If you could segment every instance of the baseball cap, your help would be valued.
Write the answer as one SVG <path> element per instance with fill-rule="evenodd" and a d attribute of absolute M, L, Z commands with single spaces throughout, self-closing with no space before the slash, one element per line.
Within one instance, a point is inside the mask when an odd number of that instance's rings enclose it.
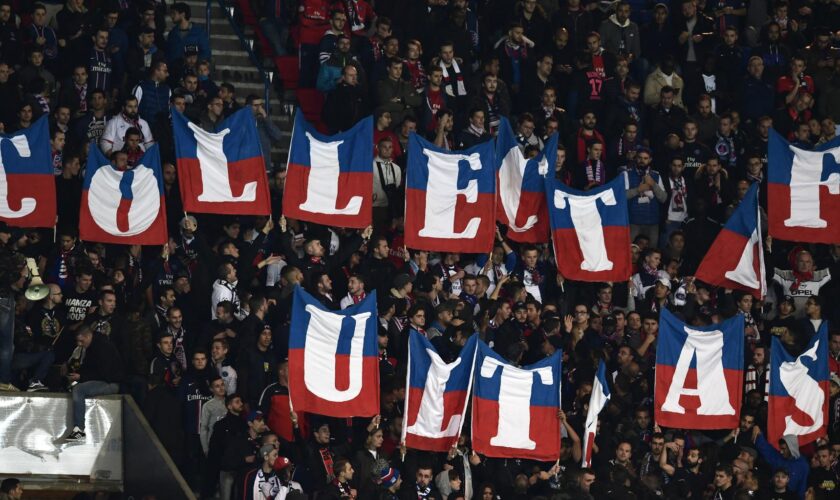
<path fill-rule="evenodd" d="M 399 470 L 395 468 L 391 467 L 386 467 L 381 470 L 379 474 L 379 480 L 380 484 L 387 488 L 393 486 L 399 480 L 400 476 Z"/>
<path fill-rule="evenodd" d="M 255 420 L 260 420 L 264 419 L 263 412 L 259 410 L 255 410 L 255 411 L 250 412 L 247 419 L 248 423 L 250 423 L 254 421 Z"/>
<path fill-rule="evenodd" d="M 278 456 L 273 465 L 274 472 L 279 472 L 288 467 L 292 465 L 292 462 L 286 457 L 282 456 Z"/>

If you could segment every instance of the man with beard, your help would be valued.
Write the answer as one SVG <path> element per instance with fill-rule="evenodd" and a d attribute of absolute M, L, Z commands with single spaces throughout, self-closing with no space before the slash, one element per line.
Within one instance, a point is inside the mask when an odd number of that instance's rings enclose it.
<path fill-rule="evenodd" d="M 684 459 L 677 453 L 677 464 L 674 466 L 667 464 L 661 465 L 664 472 L 673 478 L 671 484 L 685 484 L 683 491 L 702 491 L 706 483 L 701 472 L 700 467 L 703 461 L 699 448 L 693 447 L 687 450 Z"/>
<path fill-rule="evenodd" d="M 39 305 L 30 310 L 27 320 L 27 325 L 31 329 L 36 343 L 56 351 L 58 359 L 63 361 L 68 358 L 72 349 L 72 335 L 60 336 L 67 324 L 66 317 L 66 311 L 62 304 L 63 295 L 60 287 L 55 284 L 49 284 L 50 293 L 40 301 Z"/>
<path fill-rule="evenodd" d="M 637 152 L 636 165 L 624 172 L 626 193 L 628 202 L 631 240 L 640 234 L 648 236 L 651 247 L 657 248 L 659 236 L 660 206 L 669 198 L 659 174 L 651 167 L 652 159 L 652 152 L 647 148 L 643 147 Z"/>
<path fill-rule="evenodd" d="M 107 156 L 113 151 L 120 151 L 125 145 L 124 140 L 127 130 L 132 127 L 140 130 L 142 136 L 141 140 L 146 151 L 154 144 L 153 136 L 147 121 L 140 117 L 138 111 L 138 101 L 136 97 L 132 95 L 125 98 L 121 112 L 112 118 L 106 123 L 104 132 L 99 142 L 100 147 L 103 153 Z"/>
<path fill-rule="evenodd" d="M 64 305 L 67 311 L 68 327 L 75 332 L 83 323 L 89 311 L 93 304 L 96 293 L 93 287 L 93 275 L 91 270 L 86 267 L 77 271 L 74 288 L 64 292 Z"/>
<path fill-rule="evenodd" d="M 597 121 L 595 113 L 591 110 L 587 110 L 582 113 L 580 121 L 581 126 L 578 130 L 576 136 L 576 158 L 578 162 L 583 162 L 587 157 L 587 150 L 593 142 L 602 144 L 602 152 L 600 156 L 601 161 L 605 160 L 606 142 L 603 135 L 596 129 Z"/>
<path fill-rule="evenodd" d="M 335 311 L 340 309 L 339 303 L 335 298 L 333 294 L 332 280 L 327 273 L 321 271 L 317 271 L 311 275 L 309 291 L 326 309 Z"/>

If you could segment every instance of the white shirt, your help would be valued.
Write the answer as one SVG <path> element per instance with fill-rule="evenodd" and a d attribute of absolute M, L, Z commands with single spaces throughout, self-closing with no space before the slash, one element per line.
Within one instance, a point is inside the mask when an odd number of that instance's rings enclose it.
<path fill-rule="evenodd" d="M 824 286 L 832 279 L 828 269 L 816 270 L 813 274 L 813 278 L 809 281 L 804 281 L 800 283 L 796 290 L 790 290 L 795 281 L 793 271 L 787 270 L 774 269 L 774 273 L 773 280 L 782 287 L 784 295 L 793 297 L 796 309 L 794 315 L 797 319 L 805 318 L 805 304 L 810 297 L 819 295 L 820 289 Z"/>
<path fill-rule="evenodd" d="M 687 217 L 687 206 L 688 208 L 687 192 L 684 194 L 683 207 L 682 211 L 674 211 L 675 205 L 673 196 L 672 196 L 668 207 L 667 220 L 670 222 L 683 222 Z M 675 189 L 675 181 L 669 177 L 668 181 L 673 193 Z M 683 190 L 687 189 L 687 180 L 682 176 L 683 186 Z"/>
<path fill-rule="evenodd" d="M 126 131 L 130 128 L 136 125 L 126 119 L 121 112 L 106 122 L 105 129 L 99 143 L 101 151 L 107 156 L 113 151 L 118 151 L 124 148 L 124 139 Z M 137 125 L 142 135 L 140 146 L 144 151 L 155 143 L 150 127 L 144 119 L 138 117 L 137 121 Z"/>
<path fill-rule="evenodd" d="M 401 183 L 401 177 L 402 173 L 400 168 L 396 163 L 386 161 L 378 156 L 374 159 L 373 168 L 373 188 L 372 207 L 388 207 L 388 198 L 382 186 L 384 181 L 384 185 L 392 185 L 399 187 Z M 380 167 L 382 171 L 382 179 L 380 176 Z"/>

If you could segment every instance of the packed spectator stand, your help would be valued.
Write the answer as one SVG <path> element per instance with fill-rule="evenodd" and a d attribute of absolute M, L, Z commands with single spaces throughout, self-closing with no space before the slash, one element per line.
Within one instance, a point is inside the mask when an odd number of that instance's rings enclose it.
<path fill-rule="evenodd" d="M 186 3 L 69 0 L 64 4 L 0 0 L 0 131 L 9 135 L 48 116 L 58 209 L 56 229 L 25 229 L 0 223 L 0 391 L 72 391 L 74 409 L 66 440 L 84 440 L 84 398 L 119 393 L 132 395 L 186 480 L 200 498 L 517 499 L 836 498 L 840 489 L 840 333 L 840 245 L 782 241 L 760 235 L 769 276 L 763 302 L 742 291 L 715 287 L 693 278 L 705 255 L 754 182 L 759 184 L 760 219 L 768 216 L 768 138 L 773 129 L 801 150 L 836 140 L 840 121 L 840 3 L 836 0 L 677 0 L 670 2 L 551 0 L 293 0 L 234 2 L 237 20 L 255 33 L 255 53 L 275 64 L 272 85 L 324 134 L 342 133 L 372 114 L 375 155 L 371 227 L 359 230 L 316 225 L 282 216 L 286 166 L 269 153 L 282 136 L 263 95 L 240 95 L 232 83 L 212 80 L 213 41 Z M 409 135 L 416 133 L 442 149 L 456 151 L 494 140 L 506 118 L 526 159 L 535 157 L 558 132 L 554 177 L 583 192 L 625 176 L 630 220 L 632 278 L 624 283 L 577 282 L 560 275 L 551 243 L 517 244 L 500 224 L 489 256 L 406 248 L 403 223 Z M 449 363 L 474 334 L 514 365 L 530 365 L 562 349 L 561 455 L 554 462 L 486 457 L 472 450 L 469 418 L 457 445 L 445 454 L 410 449 L 402 441 L 409 331 L 421 332 Z M 303 287 L 329 310 L 347 309 L 377 291 L 381 413 L 372 418 L 335 418 L 295 412 L 289 401 L 289 329 L 295 286 Z M 745 358 L 744 397 L 737 429 L 699 430 L 660 427 L 654 420 L 654 382 L 660 315 L 666 309 L 697 327 L 744 315 Z M 243 107 L 250 107 L 256 120 L 271 194 L 271 216 L 192 214 L 182 208 L 170 105 L 206 132 Z M 89 148 L 98 147 L 118 171 L 132 170 L 154 143 L 160 147 L 169 242 L 162 247 L 103 244 L 79 240 L 79 214 Z M 801 447 L 789 442 L 773 447 L 767 440 L 770 346 L 774 335 L 797 357 L 825 322 L 829 325 L 830 394 L 826 437 Z M 599 360 L 604 360 L 611 397 L 601 413 L 590 467 L 582 467 L 584 426 Z M 32 302 L 24 293 L 34 270 L 50 288 L 45 298 Z"/>

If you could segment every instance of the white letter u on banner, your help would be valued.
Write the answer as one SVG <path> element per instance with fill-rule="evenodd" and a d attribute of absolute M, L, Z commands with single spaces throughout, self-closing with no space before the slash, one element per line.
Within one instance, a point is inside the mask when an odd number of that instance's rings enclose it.
<path fill-rule="evenodd" d="M 333 402 L 344 402 L 352 400 L 360 394 L 363 383 L 363 351 L 366 326 L 372 313 L 366 312 L 351 316 L 355 324 L 351 344 L 349 359 L 349 387 L 343 391 L 336 388 L 336 356 L 342 323 L 346 316 L 344 316 L 321 310 L 316 306 L 308 305 L 304 308 L 310 315 L 309 325 L 306 334 L 306 341 L 304 351 L 304 382 L 307 389 L 317 397 Z"/>

